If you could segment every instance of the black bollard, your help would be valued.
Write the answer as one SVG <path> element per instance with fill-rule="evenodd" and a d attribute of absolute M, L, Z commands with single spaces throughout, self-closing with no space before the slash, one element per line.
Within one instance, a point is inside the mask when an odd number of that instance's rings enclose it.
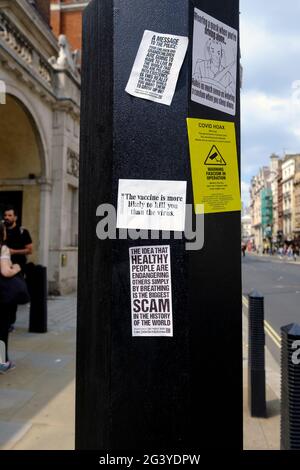
<path fill-rule="evenodd" d="M 254 291 L 249 294 L 248 325 L 248 334 L 249 332 L 248 342 L 248 403 L 251 416 L 256 417 L 266 417 L 266 403 L 265 380 L 265 353 L 264 349 L 265 345 L 264 318 L 264 297 L 259 293 Z"/>
<path fill-rule="evenodd" d="M 26 267 L 26 280 L 30 296 L 29 332 L 39 333 L 43 333 L 47 332 L 47 268 L 43 266 L 39 265 L 34 265 L 33 263 L 29 263 Z"/>
<path fill-rule="evenodd" d="M 297 324 L 289 324 L 281 328 L 281 429 L 280 433 L 281 435 L 280 442 L 281 450 L 300 450 L 300 326 Z"/>

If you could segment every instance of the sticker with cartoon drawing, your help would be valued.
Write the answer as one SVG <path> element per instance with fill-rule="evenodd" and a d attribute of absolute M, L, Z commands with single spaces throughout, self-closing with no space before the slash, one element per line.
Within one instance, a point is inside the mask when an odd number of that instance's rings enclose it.
<path fill-rule="evenodd" d="M 193 53 L 191 100 L 232 115 L 236 114 L 236 90 L 237 56 L 238 32 L 234 29 L 199 10 L 195 8 L 194 16 Z"/>

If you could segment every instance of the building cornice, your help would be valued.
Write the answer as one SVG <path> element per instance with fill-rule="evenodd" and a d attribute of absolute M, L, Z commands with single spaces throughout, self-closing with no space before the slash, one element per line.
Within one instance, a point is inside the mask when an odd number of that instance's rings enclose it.
<path fill-rule="evenodd" d="M 31 5 L 25 0 L 0 0 L 0 10 L 7 13 L 9 15 L 13 15 L 18 22 L 21 30 L 22 27 L 24 34 L 30 32 L 30 35 L 38 41 L 36 45 L 41 47 L 41 39 L 44 39 L 49 49 L 48 53 L 52 54 L 59 50 L 58 49 L 57 39 L 47 23 L 42 18 L 32 5 Z"/>
<path fill-rule="evenodd" d="M 56 98 L 53 87 L 52 88 L 51 84 L 44 80 L 36 73 L 31 69 L 29 65 L 24 62 L 17 57 L 17 54 L 10 50 L 6 45 L 2 44 L 0 39 L 0 62 L 2 67 L 14 73 L 19 79 L 29 86 L 32 90 L 38 94 L 49 103 L 55 102 Z"/>
<path fill-rule="evenodd" d="M 50 6 L 51 11 L 82 11 L 89 3 L 89 1 L 82 1 L 82 2 L 71 4 L 65 4 L 58 3 L 53 4 L 53 2 Z"/>
<path fill-rule="evenodd" d="M 6 69 L 15 74 L 17 78 L 25 84 L 35 93 L 39 95 L 41 99 L 48 103 L 55 110 L 59 110 L 69 112 L 76 118 L 79 118 L 80 112 L 80 104 L 75 102 L 74 100 L 68 97 L 58 97 L 52 88 L 49 87 L 35 75 L 32 72 L 27 65 L 20 63 L 15 57 L 15 60 L 11 60 L 11 52 L 6 50 L 6 48 L 0 47 L 0 63 L 4 69 Z"/>
<path fill-rule="evenodd" d="M 12 187 L 10 186 L 16 187 L 16 186 L 20 187 L 27 186 L 35 186 L 39 184 L 38 182 L 38 178 L 31 179 L 27 178 L 11 178 L 7 179 L 0 179 L 0 186 L 7 186 Z"/>
<path fill-rule="evenodd" d="M 67 108 L 77 115 L 79 112 L 80 107 L 78 94 L 80 90 L 80 76 L 76 77 L 67 69 L 57 70 L 49 63 L 48 57 L 42 54 L 37 46 L 24 33 L 20 28 L 19 22 L 15 15 L 11 14 L 10 9 L 5 9 L 0 11 L 0 60 L 2 67 L 14 73 L 15 75 L 44 100 L 51 104 L 64 102 L 67 103 Z M 11 0 L 15 3 L 22 0 Z M 60 80 L 58 78 L 62 73 L 63 75 Z M 4 1 L 0 0 L 0 5 Z"/>
<path fill-rule="evenodd" d="M 55 111 L 64 111 L 71 114 L 73 118 L 79 120 L 80 116 L 80 108 L 78 104 L 73 100 L 69 98 L 58 98 L 53 105 L 52 108 Z"/>

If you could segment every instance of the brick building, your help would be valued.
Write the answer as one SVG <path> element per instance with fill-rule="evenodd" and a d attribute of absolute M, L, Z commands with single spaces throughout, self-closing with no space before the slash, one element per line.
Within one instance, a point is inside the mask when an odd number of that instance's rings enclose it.
<path fill-rule="evenodd" d="M 82 30 L 82 15 L 84 8 L 88 5 L 89 1 L 79 0 L 51 0 L 51 15 L 50 22 L 54 33 L 57 37 L 62 34 L 67 36 L 69 42 L 72 50 L 81 50 Z M 40 0 L 41 3 L 44 0 Z"/>

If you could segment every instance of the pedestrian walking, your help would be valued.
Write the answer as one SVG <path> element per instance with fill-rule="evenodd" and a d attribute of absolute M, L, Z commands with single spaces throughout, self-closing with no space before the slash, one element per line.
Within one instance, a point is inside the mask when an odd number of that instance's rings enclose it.
<path fill-rule="evenodd" d="M 245 257 L 246 248 L 246 244 L 243 242 L 241 247 L 242 251 L 243 257 Z"/>
<path fill-rule="evenodd" d="M 294 261 L 297 261 L 297 252 L 298 254 L 297 246 L 293 245 L 293 249 L 292 247 L 293 253 L 293 257 Z"/>
<path fill-rule="evenodd" d="M 293 250 L 291 245 L 289 245 L 287 251 L 287 255 L 288 259 L 291 259 L 293 255 Z"/>

